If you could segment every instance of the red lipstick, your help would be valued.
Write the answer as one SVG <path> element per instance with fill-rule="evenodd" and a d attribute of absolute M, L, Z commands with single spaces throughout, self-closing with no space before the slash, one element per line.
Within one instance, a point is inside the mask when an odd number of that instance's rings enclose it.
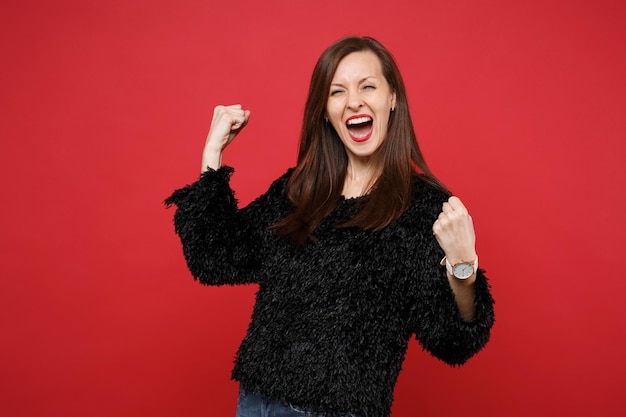
<path fill-rule="evenodd" d="M 351 139 L 356 142 L 364 142 L 368 140 L 371 136 L 373 132 L 373 117 L 369 115 L 365 114 L 358 114 L 349 117 L 346 121 L 345 124 Z"/>

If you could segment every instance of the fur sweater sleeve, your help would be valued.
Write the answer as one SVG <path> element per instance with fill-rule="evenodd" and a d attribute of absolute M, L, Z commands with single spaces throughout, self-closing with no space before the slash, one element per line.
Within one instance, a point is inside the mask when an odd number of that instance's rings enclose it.
<path fill-rule="evenodd" d="M 442 203 L 449 197 L 446 193 L 430 190 L 426 192 L 422 191 L 423 199 L 419 205 L 419 215 L 422 224 L 418 229 L 423 229 L 420 239 L 417 235 L 413 245 L 408 245 L 411 250 L 422 252 L 421 262 L 416 256 L 415 272 L 420 285 L 416 285 L 413 293 L 417 297 L 411 312 L 412 329 L 420 345 L 434 356 L 451 365 L 461 365 L 484 347 L 490 338 L 490 331 L 494 322 L 494 303 L 484 269 L 478 271 L 475 286 L 475 318 L 468 323 L 462 319 L 449 283 L 445 266 L 441 266 L 440 261 L 445 255 L 432 233 L 432 225 L 440 212 Z M 408 216 L 418 216 L 415 211 Z"/>
<path fill-rule="evenodd" d="M 181 240 L 186 261 L 191 274 L 202 283 L 214 285 L 249 283 L 258 282 L 257 272 L 261 269 L 263 259 L 263 240 L 268 232 L 266 228 L 279 218 L 280 204 L 273 204 L 277 201 L 282 200 L 287 174 L 275 181 L 267 192 L 241 210 L 228 183 L 234 170 L 230 167 L 225 166 L 217 170 L 210 169 L 202 174 L 196 182 L 177 190 L 164 201 L 167 206 L 176 205 L 177 209 L 174 216 L 175 229 Z"/>
<path fill-rule="evenodd" d="M 434 356 L 451 365 L 461 365 L 484 347 L 490 338 L 490 331 L 494 321 L 493 303 L 486 277 L 483 270 L 479 270 L 476 281 L 475 316 L 473 320 L 469 322 L 464 321 L 461 317 L 448 281 L 445 266 L 442 270 L 435 272 L 429 277 L 423 275 L 422 279 L 429 282 L 420 288 L 421 298 L 430 302 L 417 304 L 414 314 L 414 329 L 416 337 L 422 347 Z"/>

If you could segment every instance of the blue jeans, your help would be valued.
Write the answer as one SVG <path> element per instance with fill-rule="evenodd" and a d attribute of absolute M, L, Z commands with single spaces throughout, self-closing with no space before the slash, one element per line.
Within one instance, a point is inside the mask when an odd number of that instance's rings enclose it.
<path fill-rule="evenodd" d="M 248 392 L 241 388 L 239 394 L 236 415 L 235 417 L 324 417 L 324 414 L 314 413 L 291 404 L 285 404 L 278 402 L 269 400 L 261 395 Z M 341 417 L 359 417 L 353 414 L 346 413 Z"/>

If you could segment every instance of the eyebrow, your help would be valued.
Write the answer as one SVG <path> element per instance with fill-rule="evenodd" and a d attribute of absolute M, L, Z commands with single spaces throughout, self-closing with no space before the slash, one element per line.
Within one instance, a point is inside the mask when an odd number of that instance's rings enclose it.
<path fill-rule="evenodd" d="M 359 84 L 364 83 L 362 82 L 366 81 L 371 78 L 377 79 L 377 77 L 373 75 L 369 76 L 368 76 L 361 79 L 358 83 Z M 331 86 L 339 86 L 343 87 L 343 84 L 339 83 L 331 83 Z"/>

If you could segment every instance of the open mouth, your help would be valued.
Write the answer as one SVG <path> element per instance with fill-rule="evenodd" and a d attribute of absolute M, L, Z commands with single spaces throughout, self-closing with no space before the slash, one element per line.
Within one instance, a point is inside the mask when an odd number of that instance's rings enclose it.
<path fill-rule="evenodd" d="M 346 122 L 346 126 L 349 134 L 352 140 L 356 142 L 362 142 L 366 141 L 371 137 L 373 130 L 373 120 L 371 116 L 367 115 L 356 115 L 350 117 Z"/>

